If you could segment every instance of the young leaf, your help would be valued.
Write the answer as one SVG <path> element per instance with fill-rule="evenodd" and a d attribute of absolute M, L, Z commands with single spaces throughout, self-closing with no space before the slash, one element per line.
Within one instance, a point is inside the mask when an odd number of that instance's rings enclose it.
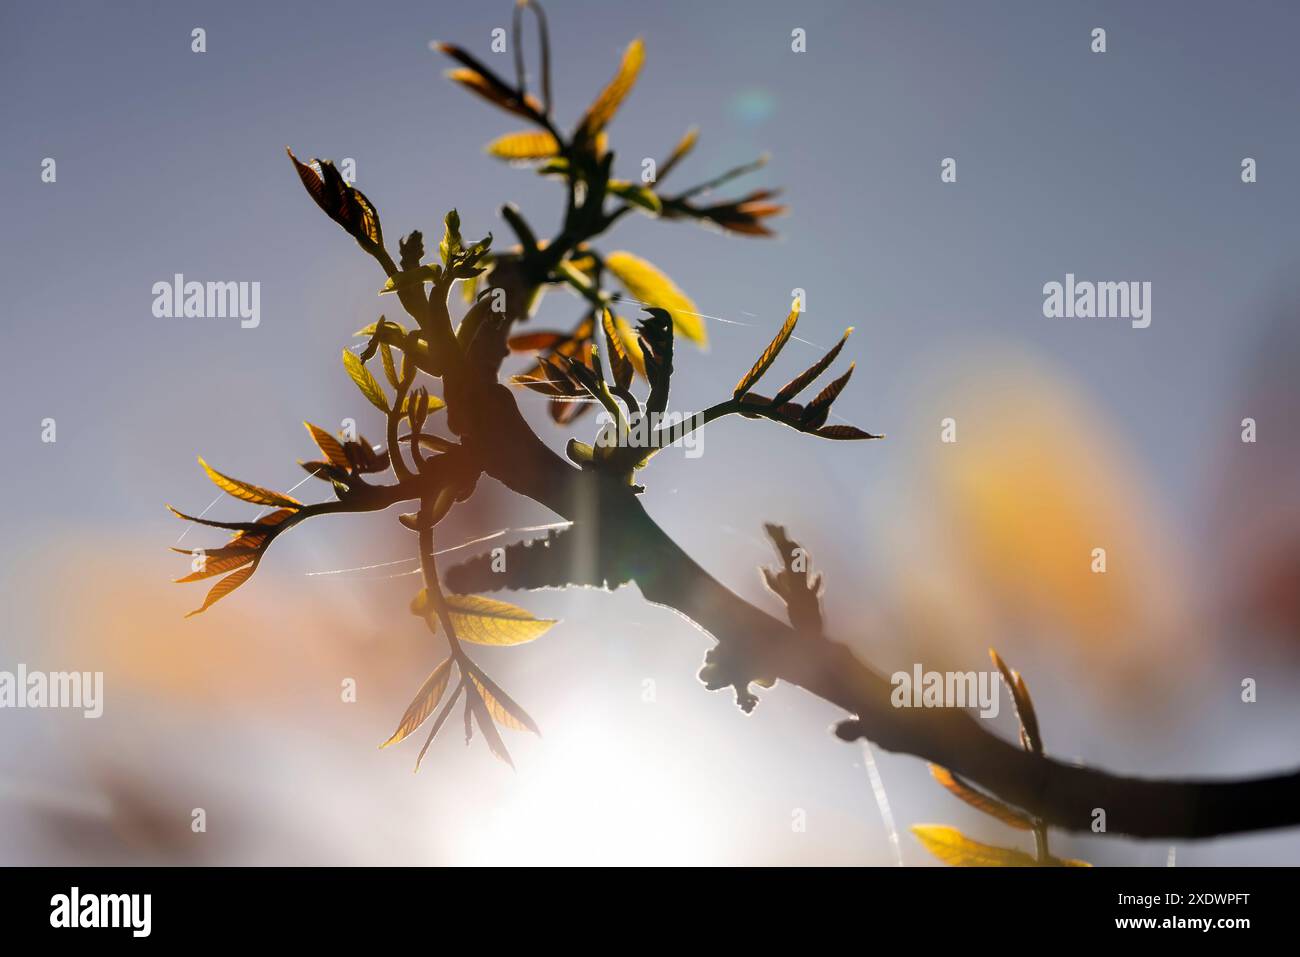
<path fill-rule="evenodd" d="M 526 96 L 521 99 L 517 92 L 503 81 L 491 70 L 467 52 L 453 44 L 435 43 L 434 47 L 462 64 L 463 68 L 448 71 L 448 77 L 497 106 L 528 119 L 536 121 L 541 114 L 542 106 L 532 96 Z"/>
<path fill-rule="evenodd" d="M 474 718 L 488 744 L 490 752 L 513 769 L 513 762 L 483 698 L 474 688 L 467 688 L 466 693 L 468 701 L 466 721 L 468 740 L 469 730 L 469 716 L 468 711 L 472 710 Z"/>
<path fill-rule="evenodd" d="M 380 346 L 381 360 L 385 375 L 390 384 L 395 390 L 399 388 L 400 382 L 395 365 L 391 348 L 386 342 L 381 342 Z"/>
<path fill-rule="evenodd" d="M 460 219 L 457 209 L 452 209 L 446 214 L 444 234 L 439 246 L 439 254 L 444 264 L 448 264 L 452 256 L 460 252 L 463 246 L 463 242 L 460 230 Z"/>
<path fill-rule="evenodd" d="M 427 405 L 424 410 L 426 416 L 430 413 L 443 409 L 445 406 L 445 401 L 440 397 L 426 393 L 427 395 Z M 414 406 L 416 392 L 406 396 L 403 400 L 402 406 L 400 412 L 405 415 L 409 415 Z"/>
<path fill-rule="evenodd" d="M 801 427 L 807 431 L 815 431 L 823 426 L 829 414 L 831 405 L 839 395 L 847 384 L 855 368 L 851 363 L 847 371 L 824 388 L 806 407 L 801 418 Z"/>
<path fill-rule="evenodd" d="M 702 347 L 707 344 L 707 333 L 696 306 L 670 279 L 649 262 L 628 252 L 616 251 L 604 258 L 606 267 L 626 289 L 631 297 L 645 305 L 661 308 L 669 313 L 677 333 Z"/>
<path fill-rule="evenodd" d="M 442 277 L 442 267 L 436 264 L 424 264 L 415 268 L 399 272 L 389 277 L 379 291 L 378 295 L 400 293 L 408 289 L 420 287 L 429 282 L 436 282 Z"/>
<path fill-rule="evenodd" d="M 240 568 L 216 583 L 208 593 L 200 607 L 188 613 L 185 617 L 189 618 L 201 613 L 218 601 L 232 592 L 250 578 L 257 566 L 257 562 L 255 561 Z"/>
<path fill-rule="evenodd" d="M 241 548 L 236 553 L 218 556 L 213 554 L 207 554 L 201 569 L 181 578 L 175 579 L 173 583 L 188 583 L 219 575 L 254 561 L 257 557 L 257 552 L 252 549 Z"/>
<path fill-rule="evenodd" d="M 588 109 L 579 123 L 574 137 L 576 142 L 584 143 L 593 140 L 610 121 L 634 85 L 644 59 L 644 44 L 638 37 L 627 48 L 615 76 Z"/>
<path fill-rule="evenodd" d="M 1039 862 L 1031 855 L 1018 850 L 987 845 L 968 838 L 955 828 L 943 825 L 920 824 L 912 826 L 911 830 L 931 854 L 950 866 L 973 867 L 1039 867 Z"/>
<path fill-rule="evenodd" d="M 519 352 L 536 351 L 550 349 L 569 338 L 567 334 L 551 331 L 537 331 L 539 332 L 521 334 L 508 339 L 507 344 L 509 350 Z"/>
<path fill-rule="evenodd" d="M 421 687 L 403 715 L 396 730 L 389 739 L 379 746 L 382 749 L 399 742 L 419 728 L 436 707 L 446 689 L 450 679 L 452 658 L 448 657 L 441 662 L 431 673 Z"/>
<path fill-rule="evenodd" d="M 614 317 L 615 327 L 624 349 L 636 373 L 646 378 L 646 370 L 644 356 L 641 349 L 637 332 L 628 321 L 616 315 Z"/>
<path fill-rule="evenodd" d="M 358 190 L 347 184 L 331 161 L 314 159 L 308 164 L 301 163 L 287 147 L 287 153 L 309 195 L 326 214 L 353 236 L 362 247 L 373 254 L 381 251 L 383 247 L 382 232 L 378 215 L 370 201 Z"/>
<path fill-rule="evenodd" d="M 757 383 L 787 343 L 795 328 L 799 315 L 799 303 L 796 299 L 787 318 L 779 332 L 745 376 L 738 383 L 733 394 L 733 398 L 739 398 Z"/>
<path fill-rule="evenodd" d="M 377 381 L 367 368 L 359 356 L 345 348 L 342 354 L 346 370 L 368 401 L 382 412 L 387 413 L 388 409 L 387 399 Z"/>
<path fill-rule="evenodd" d="M 635 206 L 657 215 L 662 211 L 662 203 L 657 195 L 651 189 L 642 185 L 620 180 L 610 180 L 607 186 L 607 192 L 620 198 Z"/>
<path fill-rule="evenodd" d="M 699 131 L 697 127 L 692 127 L 686 132 L 673 149 L 670 155 L 659 168 L 656 181 L 661 182 L 680 162 L 694 147 L 698 139 Z"/>
<path fill-rule="evenodd" d="M 834 360 L 842 349 L 848 337 L 853 331 L 853 327 L 849 327 L 834 347 L 830 350 L 819 360 L 780 389 L 771 401 L 774 406 L 779 406 L 788 402 L 824 372 Z"/>
<path fill-rule="evenodd" d="M 1042 746 L 1036 714 L 1027 689 L 1019 673 L 1011 669 L 994 649 L 990 648 L 989 653 L 993 662 L 998 669 L 1011 695 L 1016 709 L 1022 744 L 1026 750 L 1038 754 L 1042 754 Z"/>
<path fill-rule="evenodd" d="M 835 440 L 848 440 L 881 439 L 885 436 L 869 433 L 852 425 L 834 425 L 832 426 L 824 426 L 815 430 L 811 433 L 820 437 Z"/>
<path fill-rule="evenodd" d="M 347 469 L 350 464 L 341 444 L 327 432 L 311 423 L 303 421 L 305 425 L 319 449 L 326 457 L 329 463 L 337 467 Z"/>
<path fill-rule="evenodd" d="M 483 675 L 482 679 L 471 670 L 470 678 L 482 697 L 492 718 L 499 724 L 512 730 L 527 731 L 540 735 L 537 725 L 529 715 L 501 689 Z"/>
<path fill-rule="evenodd" d="M 1032 818 L 995 798 L 971 787 L 950 771 L 932 763 L 929 768 L 932 775 L 945 789 L 964 802 L 982 812 L 993 817 L 1014 828 L 1021 830 L 1033 830 L 1034 822 Z"/>
<path fill-rule="evenodd" d="M 1035 710 L 1022 674 L 1015 672 L 1015 694 L 1017 709 L 1021 724 L 1022 742 L 1027 751 L 1037 754 L 1043 754 L 1043 746 Z"/>
<path fill-rule="evenodd" d="M 291 508 L 286 507 L 278 509 L 259 518 L 249 528 L 236 531 L 232 536 L 229 542 L 231 546 L 247 548 L 259 548 L 271 534 L 271 529 L 280 524 L 297 512 L 297 507 Z"/>
<path fill-rule="evenodd" d="M 447 595 L 446 599 L 457 636 L 463 641 L 486 645 L 507 646 L 529 642 L 541 636 L 558 622 L 553 619 L 539 619 L 525 610 L 508 603 L 475 595 Z M 411 613 L 426 618 L 436 631 L 437 616 L 428 600 L 427 591 L 422 588 L 411 604 Z"/>
<path fill-rule="evenodd" d="M 300 508 L 302 504 L 292 497 L 232 478 L 214 470 L 200 457 L 198 461 L 214 484 L 231 496 L 254 504 L 292 508 Z"/>
<path fill-rule="evenodd" d="M 605 353 L 615 385 L 619 389 L 626 390 L 631 384 L 635 371 L 623 337 L 618 330 L 615 318 L 607 307 L 602 310 L 602 326 L 607 347 Z"/>
<path fill-rule="evenodd" d="M 501 136 L 486 147 L 486 151 L 489 155 L 512 162 L 521 162 L 546 159 L 553 157 L 559 152 L 559 145 L 553 135 L 545 131 L 522 131 Z"/>
<path fill-rule="evenodd" d="M 438 732 L 442 728 L 465 687 L 463 679 L 449 698 L 433 724 L 429 734 L 418 756 L 414 770 L 418 772 L 421 761 Z"/>
<path fill-rule="evenodd" d="M 378 333 L 380 340 L 398 348 L 404 348 L 404 340 L 408 330 L 400 324 L 381 315 L 380 319 L 355 332 L 354 337 L 369 339 Z"/>

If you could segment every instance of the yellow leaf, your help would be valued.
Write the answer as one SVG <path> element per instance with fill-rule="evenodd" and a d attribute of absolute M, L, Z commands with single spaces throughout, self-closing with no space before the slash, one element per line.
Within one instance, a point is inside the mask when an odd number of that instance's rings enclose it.
<path fill-rule="evenodd" d="M 387 413 L 388 409 L 387 400 L 380 386 L 358 355 L 344 348 L 343 353 L 343 362 L 348 373 L 368 400 L 381 411 Z"/>
<path fill-rule="evenodd" d="M 450 678 L 452 659 L 449 657 L 441 662 L 430 674 L 403 715 L 396 730 L 390 738 L 379 746 L 382 749 L 399 742 L 419 728 L 434 710 L 446 689 Z"/>
<path fill-rule="evenodd" d="M 699 132 L 697 127 L 693 127 L 684 134 L 660 169 L 657 178 L 662 179 L 693 149 L 698 139 Z"/>
<path fill-rule="evenodd" d="M 499 698 L 475 675 L 471 672 L 470 679 L 478 690 L 492 718 L 499 724 L 513 730 L 538 732 L 536 724 L 532 720 L 517 704 L 505 696 Z"/>
<path fill-rule="evenodd" d="M 787 319 L 778 333 L 750 370 L 738 383 L 733 394 L 735 398 L 739 398 L 751 388 L 767 370 L 788 341 L 794 330 L 799 316 L 799 303 L 796 298 Z"/>
<path fill-rule="evenodd" d="M 390 384 L 395 390 L 399 388 L 400 382 L 396 369 L 394 359 L 391 348 L 387 342 L 381 342 L 380 349 L 382 360 L 382 364 L 386 377 Z"/>
<path fill-rule="evenodd" d="M 556 155 L 559 150 L 558 142 L 550 133 L 543 131 L 522 131 L 501 136 L 486 147 L 486 151 L 492 156 L 510 161 L 522 161 L 546 159 Z"/>
<path fill-rule="evenodd" d="M 1032 820 L 1026 815 L 995 798 L 974 789 L 948 770 L 940 766 L 931 764 L 930 771 L 935 780 L 956 797 L 978 810 L 995 818 L 1012 827 L 1022 830 L 1031 830 L 1034 826 Z"/>
<path fill-rule="evenodd" d="M 707 344 L 707 334 L 695 303 L 655 266 L 643 259 L 625 251 L 615 251 L 605 258 L 606 267 L 626 289 L 630 296 L 645 305 L 664 309 L 671 315 L 676 333 L 703 347 Z"/>
<path fill-rule="evenodd" d="M 327 432 L 311 423 L 304 421 L 304 425 L 309 431 L 314 441 L 329 463 L 342 468 L 350 468 L 351 464 L 341 444 Z"/>
<path fill-rule="evenodd" d="M 300 508 L 302 503 L 291 497 L 223 475 L 212 468 L 200 457 L 198 460 L 210 479 L 222 490 L 236 498 L 256 504 L 281 507 Z"/>
<path fill-rule="evenodd" d="M 557 623 L 555 619 L 538 619 L 525 610 L 505 602 L 474 595 L 447 595 L 446 599 L 450 615 L 459 639 L 477 644 L 503 646 L 520 644 L 535 640 Z M 411 613 L 427 618 L 436 630 L 437 616 L 428 601 L 426 589 L 421 589 L 411 604 Z"/>
<path fill-rule="evenodd" d="M 612 118 L 635 83 L 644 59 L 644 44 L 639 37 L 628 46 L 615 76 L 588 109 L 579 124 L 576 140 L 590 140 L 597 136 Z"/>
<path fill-rule="evenodd" d="M 921 824 L 912 826 L 911 830 L 930 853 L 945 863 L 953 866 L 974 867 L 1026 867 L 1039 866 L 1034 857 L 1019 850 L 996 847 L 971 840 L 955 828 L 942 825 Z"/>
<path fill-rule="evenodd" d="M 614 319 L 616 330 L 630 361 L 637 373 L 644 378 L 646 374 L 644 359 L 636 331 L 628 321 L 616 315 Z"/>
<path fill-rule="evenodd" d="M 426 413 L 432 413 L 445 407 L 445 401 L 436 395 L 429 394 L 427 398 L 427 406 Z M 401 411 L 403 415 L 408 414 L 414 403 L 414 395 L 407 395 L 403 400 Z"/>
<path fill-rule="evenodd" d="M 645 186 L 621 180 L 610 179 L 607 185 L 607 192 L 611 195 L 617 196 L 632 204 L 657 215 L 662 211 L 662 202 L 652 190 Z"/>

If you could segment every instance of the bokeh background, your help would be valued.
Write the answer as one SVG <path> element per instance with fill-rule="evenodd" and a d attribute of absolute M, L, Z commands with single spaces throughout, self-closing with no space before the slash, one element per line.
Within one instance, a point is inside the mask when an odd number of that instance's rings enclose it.
<path fill-rule="evenodd" d="M 729 390 L 783 318 L 794 287 L 808 290 L 803 338 L 825 347 L 849 324 L 858 373 L 835 409 L 886 442 L 830 444 L 750 421 L 710 427 L 700 459 L 664 453 L 646 475 L 648 508 L 705 566 L 747 598 L 779 612 L 754 569 L 771 558 L 760 522 L 783 522 L 825 572 L 829 627 L 880 668 L 986 669 L 990 644 L 1028 677 L 1051 753 L 1141 775 L 1240 775 L 1295 766 L 1300 709 L 1300 409 L 1297 262 L 1297 8 L 1291 3 L 549 3 L 559 120 L 569 125 L 612 74 L 624 44 L 643 35 L 648 62 L 610 132 L 625 177 L 698 124 L 701 144 L 674 177 L 683 186 L 769 150 L 773 160 L 752 184 L 781 186 L 792 209 L 775 240 L 750 240 L 629 217 L 601 246 L 633 250 L 665 269 L 711 317 L 709 351 L 680 350 L 674 402 L 698 409 Z M 3 279 L 5 501 L 0 668 L 104 670 L 106 715 L 0 710 L 0 863 L 614 863 L 893 864 L 896 858 L 860 751 L 830 736 L 835 709 L 779 685 L 749 718 L 695 680 L 707 643 L 687 624 L 626 590 L 516 596 L 527 608 L 565 621 L 537 643 L 480 658 L 541 723 L 544 738 L 510 735 L 517 774 L 447 732 L 412 776 L 417 740 L 377 751 L 441 650 L 408 612 L 412 564 L 413 545 L 390 515 L 318 520 L 281 539 L 253 582 L 205 615 L 185 622 L 204 586 L 169 584 L 187 564 L 166 550 L 183 530 L 162 504 L 201 511 L 215 495 L 194 460 L 285 490 L 313 451 L 300 420 L 381 431 L 339 365 L 339 348 L 382 309 L 374 264 L 307 199 L 282 151 L 357 161 L 357 183 L 378 206 L 390 241 L 458 206 L 467 235 L 508 235 L 496 209 L 510 199 L 545 233 L 563 210 L 555 184 L 485 157 L 482 145 L 519 124 L 447 82 L 430 39 L 453 40 L 508 73 L 488 49 L 492 28 L 509 25 L 510 3 L 43 3 L 14 0 L 0 10 L 1 153 L 8 206 Z M 907 865 L 931 865 L 907 825 L 949 822 L 988 842 L 1016 839 L 941 791 L 914 757 L 875 754 Z M 1041 286 L 1072 271 L 1081 279 L 1151 281 L 1153 324 L 1044 319 Z M 151 285 L 180 271 L 189 279 L 261 282 L 261 324 L 153 317 Z M 444 543 L 555 519 L 485 481 L 474 504 L 453 514 Z M 1178 864 L 1296 863 L 1300 831 L 1177 845 Z M 1107 865 L 1164 864 L 1166 843 L 1056 837 L 1057 852 Z M 581 307 L 559 291 L 543 301 L 537 326 L 573 322 Z M 542 399 L 521 397 L 557 448 L 570 434 L 547 423 Z M 795 341 L 777 372 L 794 372 L 820 353 Z M 1108 548 L 1109 573 L 1088 572 L 1094 546 Z M 941 158 L 958 159 L 958 183 L 939 183 Z M 1089 52 L 1089 31 L 1107 29 L 1108 53 Z M 945 416 L 958 420 L 958 443 L 938 442 Z M 1244 156 L 1258 160 L 1259 183 L 1240 182 Z M 1239 441 L 1244 416 L 1258 420 L 1258 443 Z M 1259 702 L 1240 702 L 1242 678 L 1258 680 Z M 207 53 L 190 52 L 192 28 L 207 29 Z M 57 159 L 57 183 L 40 182 L 42 158 Z M 193 807 L 206 809 L 208 832 L 190 833 Z M 39 441 L 43 418 L 57 419 L 57 443 Z M 807 30 L 807 53 L 790 52 L 792 28 Z M 339 700 L 344 678 L 358 681 L 357 703 Z M 248 515 L 230 499 L 210 514 Z"/>

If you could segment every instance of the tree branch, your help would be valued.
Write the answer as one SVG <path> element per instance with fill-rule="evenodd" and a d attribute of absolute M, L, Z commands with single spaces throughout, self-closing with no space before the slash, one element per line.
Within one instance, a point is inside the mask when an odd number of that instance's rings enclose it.
<path fill-rule="evenodd" d="M 1144 838 L 1199 838 L 1300 824 L 1300 771 L 1245 780 L 1158 780 L 1128 777 L 1031 754 L 998 737 L 963 709 L 895 709 L 890 702 L 891 684 L 838 641 L 796 634 L 789 626 L 747 603 L 708 573 L 659 528 L 630 489 L 594 471 L 573 468 L 541 442 L 521 416 L 513 397 L 504 387 L 494 383 L 479 395 L 473 430 L 494 437 L 480 446 L 484 472 L 576 524 L 570 533 L 588 537 L 577 549 L 593 557 L 599 578 L 614 584 L 633 579 L 647 600 L 681 613 L 724 645 L 730 661 L 748 680 L 768 675 L 794 684 L 856 716 L 835 729 L 844 740 L 866 737 L 887 750 L 914 755 L 951 770 L 1048 823 L 1072 831 L 1090 831 L 1096 809 L 1105 810 L 1106 832 Z M 447 571 L 448 586 L 457 591 L 489 590 L 502 582 L 470 581 L 464 564 Z"/>

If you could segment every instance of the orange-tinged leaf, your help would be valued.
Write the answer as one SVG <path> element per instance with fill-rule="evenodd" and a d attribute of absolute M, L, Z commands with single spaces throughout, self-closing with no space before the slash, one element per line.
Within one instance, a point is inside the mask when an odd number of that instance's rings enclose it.
<path fill-rule="evenodd" d="M 853 331 L 853 327 L 848 327 L 836 345 L 819 360 L 780 389 L 772 400 L 772 405 L 779 406 L 788 402 L 825 371 L 838 355 L 842 349 L 848 337 Z"/>
<path fill-rule="evenodd" d="M 757 383 L 787 343 L 795 328 L 799 315 L 799 302 L 796 298 L 789 314 L 781 329 L 749 371 L 738 383 L 732 397 L 739 398 Z"/>
<path fill-rule="evenodd" d="M 847 371 L 829 384 L 806 406 L 801 420 L 803 428 L 814 430 L 820 428 L 824 423 L 829 414 L 831 405 L 843 390 L 854 372 L 855 364 L 851 363 Z"/>
<path fill-rule="evenodd" d="M 208 593 L 200 607 L 188 613 L 185 617 L 189 618 L 202 612 L 218 601 L 232 592 L 250 578 L 257 566 L 257 562 L 255 561 L 244 566 L 217 582 Z"/>
<path fill-rule="evenodd" d="M 510 351 L 521 352 L 550 349 L 569 338 L 567 334 L 553 331 L 539 331 L 532 333 L 526 333 L 511 337 L 506 343 Z"/>
<path fill-rule="evenodd" d="M 518 162 L 550 158 L 558 153 L 560 147 L 553 135 L 545 131 L 523 131 L 504 135 L 486 146 L 486 152 L 495 157 L 510 161 Z"/>
<path fill-rule="evenodd" d="M 613 315 L 607 307 L 602 310 L 602 326 L 607 346 L 606 356 L 616 386 L 621 389 L 627 389 L 631 384 L 635 371 L 624 340 L 618 329 Z"/>
<path fill-rule="evenodd" d="M 437 44 L 438 49 L 462 63 L 463 67 L 447 71 L 448 78 L 503 109 L 534 121 L 542 111 L 541 105 L 530 94 L 521 101 L 515 92 L 486 67 L 463 50 L 450 44 Z"/>
<path fill-rule="evenodd" d="M 300 508 L 302 504 L 292 497 L 232 478 L 214 470 L 200 457 L 198 461 L 214 484 L 231 496 L 256 504 L 292 508 Z"/>
<path fill-rule="evenodd" d="M 692 127 L 684 134 L 660 168 L 658 172 L 657 180 L 661 181 L 695 146 L 699 135 L 698 127 Z"/>
<path fill-rule="evenodd" d="M 675 332 L 702 347 L 707 344 L 707 335 L 703 321 L 694 302 L 654 265 L 629 252 L 615 251 L 605 258 L 605 266 L 625 288 L 630 296 L 645 306 L 661 308 L 671 315 Z"/>
<path fill-rule="evenodd" d="M 262 516 L 255 521 L 255 528 L 251 530 L 239 530 L 234 533 L 229 541 L 230 546 L 250 548 L 257 548 L 265 541 L 272 527 L 277 526 L 293 515 L 297 513 L 297 508 L 282 508 Z"/>
<path fill-rule="evenodd" d="M 312 436 L 313 440 L 330 464 L 347 469 L 351 464 L 340 442 L 327 432 L 311 423 L 304 421 L 304 425 Z"/>
<path fill-rule="evenodd" d="M 1011 669 L 994 649 L 989 648 L 990 657 L 999 671 L 1012 696 L 1020 728 L 1021 742 L 1026 751 L 1042 754 L 1042 745 L 1036 713 L 1026 686 L 1020 673 Z"/>
<path fill-rule="evenodd" d="M 579 124 L 575 140 L 593 140 L 610 121 L 635 83 L 644 59 L 644 43 L 638 38 L 627 47 L 615 76 L 588 109 Z"/>
<path fill-rule="evenodd" d="M 1022 741 L 1026 749 L 1037 754 L 1043 753 L 1042 741 L 1035 709 L 1021 673 L 1016 672 L 1014 690 L 1017 707 L 1017 712 L 1021 723 Z"/>
<path fill-rule="evenodd" d="M 244 549 L 242 554 L 227 555 L 219 557 L 205 556 L 201 569 L 183 577 L 173 580 L 176 583 L 189 583 L 222 574 L 254 561 L 257 557 L 256 551 L 252 549 Z"/>
<path fill-rule="evenodd" d="M 824 426 L 815 430 L 812 434 L 832 440 L 849 440 L 882 439 L 883 435 L 870 433 L 851 425 L 834 425 L 830 426 Z"/>
<path fill-rule="evenodd" d="M 1035 824 L 1030 817 L 995 798 L 976 790 L 945 768 L 932 764 L 928 766 L 932 775 L 942 786 L 956 797 L 980 811 L 995 818 L 1012 827 L 1021 830 L 1032 830 Z"/>
<path fill-rule="evenodd" d="M 419 728 L 435 709 L 449 683 L 451 672 L 452 658 L 447 657 L 429 675 L 404 713 L 397 728 L 390 738 L 379 746 L 382 749 L 399 742 Z"/>

